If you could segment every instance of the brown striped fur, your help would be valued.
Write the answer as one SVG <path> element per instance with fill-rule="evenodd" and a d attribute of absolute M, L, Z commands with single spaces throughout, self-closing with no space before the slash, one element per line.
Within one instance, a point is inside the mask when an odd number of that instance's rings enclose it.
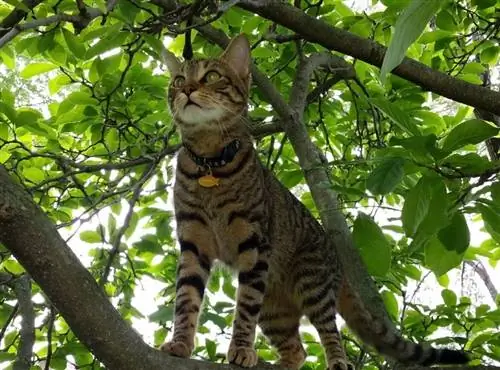
<path fill-rule="evenodd" d="M 178 273 L 174 331 L 172 340 L 162 345 L 161 349 L 180 357 L 189 357 L 193 349 L 196 326 L 205 287 L 213 262 L 218 259 L 238 271 L 239 284 L 233 333 L 228 354 L 228 361 L 246 367 L 253 367 L 258 361 L 253 345 L 256 325 L 260 325 L 263 332 L 280 353 L 282 366 L 293 369 L 301 368 L 306 355 L 299 336 L 299 321 L 305 314 L 317 330 L 326 353 L 329 369 L 350 369 L 335 322 L 337 308 L 348 324 L 367 343 L 402 362 L 427 364 L 439 362 L 459 363 L 468 360 L 461 352 L 435 349 L 407 341 L 370 313 L 342 278 L 342 272 L 334 249 L 328 241 L 322 228 L 309 212 L 259 161 L 249 132 L 244 122 L 250 84 L 249 61 L 249 44 L 244 36 L 236 37 L 219 59 L 180 62 L 168 53 L 165 58 L 173 80 L 169 90 L 169 104 L 181 133 L 184 144 L 200 157 L 216 157 L 227 144 L 238 138 L 242 146 L 232 161 L 222 166 L 208 170 L 195 164 L 185 147 L 179 151 L 174 196 L 177 229 L 181 252 Z M 200 186 L 197 179 L 210 171 L 220 181 L 219 185 L 209 188 Z M 194 104 L 186 105 L 189 97 Z M 208 76 L 212 70 L 217 74 Z"/>

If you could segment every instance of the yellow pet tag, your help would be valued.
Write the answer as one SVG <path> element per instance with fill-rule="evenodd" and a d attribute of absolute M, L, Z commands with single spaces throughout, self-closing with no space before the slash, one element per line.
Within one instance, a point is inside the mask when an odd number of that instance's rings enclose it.
<path fill-rule="evenodd" d="M 206 175 L 199 178 L 198 181 L 199 184 L 204 187 L 211 188 L 209 187 L 219 186 L 219 179 L 209 174 L 210 175 Z"/>

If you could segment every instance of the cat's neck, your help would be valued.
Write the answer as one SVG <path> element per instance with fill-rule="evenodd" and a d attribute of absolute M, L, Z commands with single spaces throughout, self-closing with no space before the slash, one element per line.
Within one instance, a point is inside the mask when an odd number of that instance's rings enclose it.
<path fill-rule="evenodd" d="M 183 144 L 199 156 L 204 157 L 216 157 L 221 153 L 223 149 L 232 143 L 233 141 L 238 140 L 244 146 L 252 145 L 252 137 L 246 128 L 242 128 L 227 130 L 222 127 L 218 127 L 215 129 L 200 129 L 195 131 L 185 132 L 181 133 Z"/>

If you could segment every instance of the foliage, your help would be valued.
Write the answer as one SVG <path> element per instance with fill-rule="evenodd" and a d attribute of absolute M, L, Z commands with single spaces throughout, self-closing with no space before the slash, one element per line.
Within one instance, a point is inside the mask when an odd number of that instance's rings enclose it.
<path fill-rule="evenodd" d="M 171 326 L 177 256 L 169 191 L 173 178 L 174 153 L 180 142 L 165 100 L 168 78 L 158 60 L 163 26 L 175 37 L 168 48 L 180 56 L 184 44 L 183 25 L 177 22 L 189 7 L 167 14 L 154 1 L 119 1 L 107 16 L 83 17 L 79 21 L 51 23 L 22 33 L 0 49 L 0 161 L 54 222 L 123 315 L 129 322 L 150 321 L 157 327 L 151 344 L 160 345 Z M 474 302 L 452 290 L 446 279 L 450 270 L 463 267 L 463 261 L 487 260 L 494 267 L 500 259 L 500 185 L 494 181 L 500 169 L 500 161 L 487 159 L 481 143 L 498 134 L 498 127 L 474 117 L 473 108 L 455 104 L 442 111 L 439 98 L 392 74 L 382 83 L 378 68 L 355 60 L 356 80 L 344 80 L 328 91 L 332 71 L 316 71 L 311 88 L 320 93 L 311 93 L 304 119 L 311 138 L 327 159 L 332 185 L 338 195 L 365 263 L 378 283 L 389 312 L 405 335 L 413 339 L 466 348 L 479 360 L 500 360 L 500 308 Z M 400 42 L 398 19 L 410 1 L 372 0 L 377 10 L 358 12 L 346 6 L 350 1 L 328 0 L 304 4 L 302 10 L 331 24 L 388 46 L 391 39 L 410 57 L 459 79 L 481 85 L 484 73 L 498 66 L 500 30 L 498 15 L 500 0 L 441 1 L 439 11 L 425 28 L 426 21 L 403 23 L 414 35 Z M 218 17 L 201 14 L 214 27 L 231 37 L 243 31 L 251 39 L 254 61 L 286 98 L 289 94 L 298 61 L 296 42 L 286 29 L 240 8 L 226 6 Z M 80 368 L 101 368 L 97 360 L 79 341 L 34 283 L 32 290 L 36 320 L 36 342 L 33 368 L 66 369 L 71 362 Z M 231 273 L 219 269 L 212 277 L 199 331 L 205 335 L 198 342 L 196 356 L 221 362 L 232 318 L 235 288 Z M 275 131 L 256 140 L 263 162 L 317 214 L 297 160 L 285 134 Z M 20 342 L 15 293 L 0 282 L 0 363 L 12 363 Z M 442 303 L 432 306 L 417 303 L 405 293 L 409 285 L 419 285 L 429 270 L 440 279 Z M 29 11 L 26 20 L 44 19 L 62 12 L 78 14 L 77 2 L 48 0 Z M 347 334 L 346 347 L 350 358 L 367 369 L 382 368 L 384 361 Z M 142 284 L 161 284 L 157 311 L 145 318 L 135 297 Z M 260 90 L 252 90 L 250 119 L 259 124 L 278 120 Z M 310 359 L 305 369 L 324 369 L 324 359 L 316 337 L 306 329 L 304 335 Z M 195 57 L 212 57 L 221 51 L 194 29 L 192 36 Z M 0 270 L 15 277 L 23 273 L 23 268 L 0 245 Z M 260 336 L 256 345 L 262 358 L 275 361 L 276 354 Z M 483 224 L 488 237 L 482 243 L 468 230 L 472 220 Z M 16 2 L 0 2 L 0 19 L 10 14 Z M 324 50 L 317 45 L 303 41 L 302 49 L 307 55 Z M 93 5 L 103 13 L 108 4 L 96 0 Z"/>

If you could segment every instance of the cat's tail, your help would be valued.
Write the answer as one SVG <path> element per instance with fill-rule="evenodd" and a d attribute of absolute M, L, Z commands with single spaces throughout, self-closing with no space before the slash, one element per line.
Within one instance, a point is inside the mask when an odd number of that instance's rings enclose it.
<path fill-rule="evenodd" d="M 377 318 L 366 308 L 358 294 L 350 287 L 348 282 L 344 279 L 337 296 L 337 310 L 344 319 L 349 327 L 367 344 L 372 346 L 382 354 L 386 355 L 402 363 L 411 364 L 429 365 L 434 364 L 461 364 L 466 363 L 470 360 L 468 356 L 464 351 L 445 349 L 437 349 L 430 346 L 412 342 L 403 338 L 391 323 L 387 323 L 385 319 Z"/>

